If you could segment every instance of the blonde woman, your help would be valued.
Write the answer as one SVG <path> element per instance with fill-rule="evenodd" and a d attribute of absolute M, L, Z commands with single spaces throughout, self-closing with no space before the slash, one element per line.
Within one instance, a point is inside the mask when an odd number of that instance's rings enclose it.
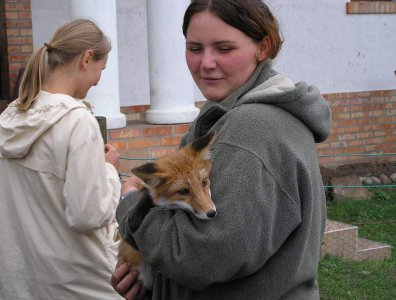
<path fill-rule="evenodd" d="M 78 19 L 60 27 L 49 42 L 43 44 L 32 56 L 28 62 L 20 85 L 19 96 L 0 116 L 0 186 L 2 193 L 0 203 L 0 224 L 2 240 L 0 244 L 0 299 L 120 299 L 108 283 L 116 261 L 116 249 L 113 238 L 116 226 L 115 213 L 120 193 L 120 184 L 116 168 L 119 163 L 119 155 L 116 149 L 110 145 L 104 145 L 97 122 L 83 101 L 91 87 L 98 84 L 102 72 L 105 68 L 111 46 L 109 41 L 100 29 L 90 20 Z"/>

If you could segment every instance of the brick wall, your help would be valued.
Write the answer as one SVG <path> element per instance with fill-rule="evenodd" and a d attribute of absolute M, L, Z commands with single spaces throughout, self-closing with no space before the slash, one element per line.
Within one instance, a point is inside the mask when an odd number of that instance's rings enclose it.
<path fill-rule="evenodd" d="M 143 121 L 134 119 L 129 121 L 126 128 L 112 130 L 108 130 L 108 142 L 115 146 L 119 151 L 122 158 L 132 158 L 138 160 L 131 160 L 123 159 L 120 168 L 120 173 L 129 173 L 130 169 L 147 161 L 150 159 L 166 155 L 172 153 L 180 143 L 182 136 L 187 133 L 191 124 L 157 125 L 147 124 Z"/>
<path fill-rule="evenodd" d="M 3 95 L 10 100 L 11 100 L 14 94 L 14 90 L 19 70 L 24 67 L 33 51 L 32 40 L 31 1 L 11 0 L 1 1 L 0 28 L 1 26 L 0 34 L 1 46 L 0 48 L 2 61 L 1 62 L 1 72 Z"/>
<path fill-rule="evenodd" d="M 318 149 L 319 155 L 365 154 L 386 153 L 396 153 L 396 90 L 386 90 L 384 91 L 378 91 L 351 93 L 329 94 L 324 96 L 331 106 L 333 114 L 333 122 L 332 133 L 325 143 L 318 145 Z M 369 162 L 376 161 L 381 162 L 392 161 L 396 161 L 396 155 L 380 157 L 376 156 L 351 156 L 321 157 L 321 163 L 325 165 L 333 165 L 350 163 L 355 162 Z"/>
<path fill-rule="evenodd" d="M 396 13 L 396 3 L 391 0 L 352 0 L 346 3 L 346 10 L 347 14 L 392 14 Z"/>
<path fill-rule="evenodd" d="M 321 164 L 327 166 L 368 162 L 379 162 L 396 161 L 396 155 L 380 157 L 372 155 L 379 153 L 396 153 L 396 90 L 327 94 L 323 95 L 331 107 L 333 114 L 333 122 L 332 133 L 325 143 L 318 144 L 318 152 Z M 148 106 L 136 106 L 138 107 L 122 108 L 123 113 L 127 113 L 128 127 L 115 130 L 109 130 L 109 142 L 115 145 L 121 152 L 121 156 L 129 158 L 154 158 L 172 152 L 178 145 L 182 135 L 188 131 L 190 124 L 168 125 L 151 125 L 143 122 L 141 118 Z M 143 162 L 122 160 L 122 172 L 129 172 L 130 168 Z M 356 156 L 352 154 L 372 154 L 368 156 Z M 201 106 L 202 102 L 196 105 Z"/>

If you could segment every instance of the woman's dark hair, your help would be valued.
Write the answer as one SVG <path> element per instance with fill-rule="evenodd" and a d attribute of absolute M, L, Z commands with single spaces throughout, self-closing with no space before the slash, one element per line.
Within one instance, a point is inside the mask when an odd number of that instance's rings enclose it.
<path fill-rule="evenodd" d="M 259 0 L 192 0 L 185 13 L 183 23 L 183 34 L 186 36 L 189 24 L 193 15 L 200 12 L 207 11 L 216 15 L 225 23 L 238 29 L 257 42 L 261 42 L 264 37 L 268 36 L 271 43 L 271 50 L 269 53 L 269 57 L 273 59 L 277 56 L 282 44 L 282 40 L 280 36 L 279 26 L 277 21 L 268 7 L 263 1 Z"/>

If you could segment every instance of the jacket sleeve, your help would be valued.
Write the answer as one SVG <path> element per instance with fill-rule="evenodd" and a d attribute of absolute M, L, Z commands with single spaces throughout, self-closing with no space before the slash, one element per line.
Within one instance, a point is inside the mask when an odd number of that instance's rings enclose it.
<path fill-rule="evenodd" d="M 223 282 L 250 275 L 263 266 L 301 222 L 300 208 L 298 203 L 290 198 L 265 167 L 262 161 L 252 153 L 245 150 L 227 145 L 221 145 L 217 144 L 213 153 L 213 166 L 211 176 L 211 185 L 212 196 L 219 214 L 211 220 L 200 220 L 181 210 L 169 210 L 161 208 L 153 208 L 133 236 L 134 241 L 147 262 L 167 277 L 191 288 L 197 290 L 201 290 L 213 283 Z"/>
<path fill-rule="evenodd" d="M 104 227 L 115 220 L 115 212 L 119 199 L 121 186 L 117 171 L 111 164 L 105 162 L 103 141 L 101 137 L 98 125 L 94 117 L 88 113 L 80 115 L 77 115 L 78 119 L 73 128 L 70 139 L 68 155 L 66 178 L 64 187 L 65 205 L 65 219 L 69 226 L 76 231 L 82 233 L 90 232 Z"/>

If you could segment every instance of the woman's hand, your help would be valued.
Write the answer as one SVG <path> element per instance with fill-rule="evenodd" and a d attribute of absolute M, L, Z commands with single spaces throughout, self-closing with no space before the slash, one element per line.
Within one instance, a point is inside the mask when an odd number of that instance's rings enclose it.
<path fill-rule="evenodd" d="M 122 195 L 132 190 L 138 190 L 142 189 L 143 185 L 143 184 L 140 178 L 139 178 L 135 175 L 132 174 L 130 178 L 124 182 L 122 184 L 121 193 Z"/>
<path fill-rule="evenodd" d="M 137 280 L 138 278 L 138 272 L 134 270 L 131 273 L 131 269 L 128 263 L 121 264 L 117 263 L 116 267 L 111 277 L 111 284 L 115 291 L 128 300 L 143 300 L 146 293 L 146 289 L 142 285 L 141 281 Z"/>
<path fill-rule="evenodd" d="M 120 165 L 119 159 L 120 161 L 120 155 L 118 151 L 113 145 L 109 144 L 105 144 L 104 150 L 105 154 L 105 161 L 111 164 L 117 169 L 119 168 L 119 163 Z"/>

